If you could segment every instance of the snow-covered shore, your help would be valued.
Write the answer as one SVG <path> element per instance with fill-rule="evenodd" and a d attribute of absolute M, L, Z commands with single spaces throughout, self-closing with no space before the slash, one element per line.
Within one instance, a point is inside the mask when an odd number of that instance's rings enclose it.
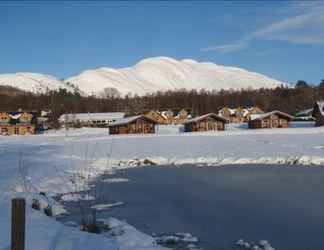
<path fill-rule="evenodd" d="M 21 191 L 27 191 L 31 194 L 40 191 L 51 193 L 66 193 L 87 188 L 88 177 L 94 177 L 105 172 L 123 168 L 135 167 L 140 165 L 171 164 L 175 165 L 192 164 L 216 166 L 230 164 L 278 164 L 299 165 L 324 165 L 324 128 L 315 128 L 298 124 L 295 128 L 283 129 L 248 130 L 241 127 L 231 127 L 228 131 L 212 133 L 177 133 L 177 127 L 169 131 L 165 128 L 159 128 L 159 135 L 109 136 L 106 129 L 83 129 L 51 132 L 45 135 L 29 136 L 0 137 L 0 173 L 1 203 L 0 221 L 2 226 L 0 232 L 0 249 L 8 249 L 10 242 L 9 232 L 10 212 L 10 198 Z M 123 224 L 126 233 L 119 237 L 105 237 L 78 232 L 77 228 L 71 228 L 49 219 L 37 212 L 27 209 L 27 249 L 88 249 L 98 245 L 98 249 L 143 249 L 145 244 L 145 249 L 163 249 L 156 245 L 151 237 L 142 234 L 127 224 Z"/>

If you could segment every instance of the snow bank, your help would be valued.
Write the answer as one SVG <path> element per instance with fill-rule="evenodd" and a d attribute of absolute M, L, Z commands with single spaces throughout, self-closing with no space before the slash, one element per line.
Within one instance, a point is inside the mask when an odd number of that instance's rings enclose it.
<path fill-rule="evenodd" d="M 107 183 L 114 183 L 127 182 L 130 180 L 126 178 L 109 178 L 101 180 L 102 182 Z"/>
<path fill-rule="evenodd" d="M 64 194 L 61 198 L 61 200 L 66 201 L 76 201 L 81 200 L 90 201 L 95 199 L 96 198 L 92 196 L 87 194 L 83 195 L 77 194 Z"/>
<path fill-rule="evenodd" d="M 92 208 L 94 208 L 98 211 L 105 210 L 109 209 L 113 207 L 125 205 L 124 204 L 123 202 L 114 202 L 116 203 L 106 204 L 97 204 L 90 207 Z"/>
<path fill-rule="evenodd" d="M 185 233 L 181 232 L 182 233 L 177 233 L 173 235 L 163 235 L 155 237 L 155 238 L 159 244 L 162 244 L 167 246 L 171 246 L 176 249 L 185 249 L 185 248 L 194 250 L 194 249 L 198 250 L 197 246 L 194 244 L 198 242 L 198 238 L 193 236 L 189 233 Z"/>
<path fill-rule="evenodd" d="M 262 250 L 275 250 L 267 240 L 261 240 L 257 243 L 251 242 L 246 241 L 242 239 L 241 239 L 236 242 L 236 245 L 242 249 Z"/>
<path fill-rule="evenodd" d="M 157 245 L 156 241 L 151 237 L 145 234 L 141 233 L 139 233 L 136 229 L 125 222 L 117 220 L 113 218 L 111 218 L 107 220 L 103 220 L 111 229 L 111 230 L 107 235 L 115 238 L 121 250 L 122 249 L 132 249 L 136 250 L 151 249 L 157 249 L 164 250 L 168 249 L 163 247 L 157 246 Z"/>

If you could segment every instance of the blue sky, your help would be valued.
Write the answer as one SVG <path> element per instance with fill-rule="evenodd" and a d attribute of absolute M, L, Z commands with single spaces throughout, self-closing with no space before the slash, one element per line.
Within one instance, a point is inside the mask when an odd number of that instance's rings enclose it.
<path fill-rule="evenodd" d="M 63 78 L 77 74 L 84 70 L 103 66 L 114 67 L 126 67 L 134 64 L 143 58 L 157 56 L 167 56 L 179 59 L 190 58 L 200 61 L 210 61 L 220 64 L 237 66 L 265 74 L 277 79 L 292 82 L 302 79 L 315 84 L 324 78 L 324 2 L 299 1 L 295 2 L 256 2 L 205 2 L 201 1 L 159 2 L 60 2 L 0 2 L 0 73 L 27 71 L 51 74 Z"/>

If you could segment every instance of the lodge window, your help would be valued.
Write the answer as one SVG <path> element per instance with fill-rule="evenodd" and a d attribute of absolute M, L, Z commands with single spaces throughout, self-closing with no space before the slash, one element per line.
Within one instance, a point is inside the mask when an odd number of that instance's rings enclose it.
<path fill-rule="evenodd" d="M 19 127 L 15 127 L 14 132 L 15 134 L 19 134 Z"/>

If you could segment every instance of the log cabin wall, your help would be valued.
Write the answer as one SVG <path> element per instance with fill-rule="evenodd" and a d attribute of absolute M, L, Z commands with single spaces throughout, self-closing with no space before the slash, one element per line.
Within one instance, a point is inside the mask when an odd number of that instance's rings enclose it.
<path fill-rule="evenodd" d="M 264 119 L 258 119 L 249 121 L 249 128 L 253 129 L 266 128 L 288 128 L 289 126 L 289 121 L 287 118 L 281 117 L 277 115 L 271 115 L 271 116 L 263 118 Z"/>
<path fill-rule="evenodd" d="M 185 124 L 185 132 L 189 132 L 206 131 L 210 131 L 225 130 L 225 122 L 218 120 L 215 119 L 211 117 L 207 117 L 207 118 L 194 122 L 189 123 Z"/>
<path fill-rule="evenodd" d="M 188 118 L 189 113 L 185 110 L 184 109 L 180 110 L 176 117 L 174 117 L 173 122 L 175 124 L 183 124 Z"/>
<path fill-rule="evenodd" d="M 324 116 L 321 111 L 320 109 L 321 107 L 316 103 L 314 108 L 313 111 L 312 115 L 315 119 L 316 120 L 315 125 L 316 126 L 324 126 Z M 323 111 L 324 113 L 324 110 Z"/>
<path fill-rule="evenodd" d="M 0 125 L 0 135 L 21 135 L 32 134 L 36 134 L 36 130 L 35 125 Z"/>
<path fill-rule="evenodd" d="M 32 134 L 36 134 L 36 116 L 34 113 L 22 112 L 21 113 L 17 112 L 0 112 L 0 135 L 21 135 Z M 15 118 L 14 115 L 21 115 L 16 118 Z"/>
<path fill-rule="evenodd" d="M 155 124 L 149 120 L 144 118 L 139 118 L 131 122 L 124 124 L 113 125 L 109 127 L 109 133 L 112 134 L 142 134 L 155 133 Z"/>

